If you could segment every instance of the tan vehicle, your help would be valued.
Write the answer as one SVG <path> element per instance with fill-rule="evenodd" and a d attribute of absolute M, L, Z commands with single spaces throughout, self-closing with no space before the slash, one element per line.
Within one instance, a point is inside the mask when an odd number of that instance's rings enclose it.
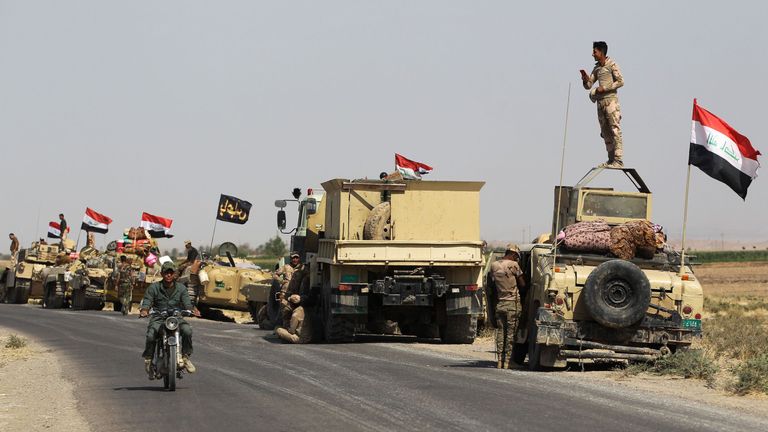
<path fill-rule="evenodd" d="M 56 259 L 60 252 L 58 244 L 52 245 L 44 245 L 34 242 L 30 248 L 19 250 L 18 261 L 15 269 L 10 269 L 6 277 L 6 290 L 5 303 L 27 304 L 28 299 L 42 299 L 44 294 L 43 285 L 43 269 L 56 265 Z M 74 241 L 67 240 L 65 246 L 74 247 Z"/>
<path fill-rule="evenodd" d="M 335 179 L 322 183 L 325 193 L 319 201 L 313 193 L 299 203 L 299 223 L 291 243 L 309 266 L 309 292 L 301 293 L 303 305 L 317 308 L 326 342 L 351 341 L 357 333 L 398 333 L 440 338 L 447 343 L 471 343 L 476 335 L 477 318 L 481 315 L 480 302 L 482 291 L 482 244 L 479 231 L 479 193 L 483 182 L 353 180 Z M 277 201 L 279 227 L 284 230 L 286 200 Z"/>
<path fill-rule="evenodd" d="M 157 262 L 152 266 L 146 265 L 146 257 L 151 253 L 156 253 L 159 249 L 157 240 L 151 237 L 147 231 L 142 228 L 128 228 L 124 230 L 122 240 L 111 241 L 107 247 L 107 253 L 113 258 L 111 275 L 105 280 L 105 301 L 112 303 L 114 311 L 119 312 L 123 310 L 116 283 L 117 272 L 115 272 L 121 256 L 126 256 L 127 260 L 135 274 L 135 281 L 132 292 L 132 303 L 140 303 L 148 286 L 152 283 L 162 280 L 160 273 L 160 266 Z"/>
<path fill-rule="evenodd" d="M 106 300 L 106 286 L 113 270 L 114 258 L 108 254 L 88 248 L 81 251 L 79 259 L 69 265 L 65 274 L 65 280 L 67 284 L 67 293 L 72 308 L 80 310 L 100 310 L 104 308 Z"/>
<path fill-rule="evenodd" d="M 187 285 L 193 298 L 196 298 L 196 304 L 202 315 L 206 317 L 210 312 L 210 308 L 249 311 L 255 322 L 257 313 L 260 307 L 267 303 L 273 274 L 264 270 L 247 260 L 234 258 L 237 254 L 237 247 L 232 243 L 227 242 L 220 246 L 218 256 L 203 261 L 196 279 L 192 273 L 193 267 L 188 267 L 178 281 Z"/>
<path fill-rule="evenodd" d="M 521 266 L 529 287 L 524 294 L 523 312 L 515 347 L 515 360 L 521 365 L 527 353 L 529 367 L 534 370 L 549 367 L 564 367 L 569 361 L 585 362 L 613 360 L 648 361 L 689 346 L 695 335 L 700 333 L 703 304 L 702 287 L 687 262 L 681 272 L 679 255 L 667 248 L 650 259 L 637 258 L 623 260 L 604 255 L 570 251 L 551 244 L 532 244 L 521 247 Z M 559 220 L 561 227 L 578 222 L 602 219 L 614 226 L 632 220 L 651 220 L 652 193 L 634 169 L 626 168 L 621 170 L 633 183 L 637 190 L 630 192 L 617 191 L 611 188 L 592 188 L 587 185 L 604 169 L 595 167 L 575 186 L 562 188 Z M 558 187 L 555 191 L 555 221 L 557 217 Z"/>

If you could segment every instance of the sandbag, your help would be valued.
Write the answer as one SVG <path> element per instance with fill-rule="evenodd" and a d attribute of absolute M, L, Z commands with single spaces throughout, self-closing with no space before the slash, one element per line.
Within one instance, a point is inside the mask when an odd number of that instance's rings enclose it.
<path fill-rule="evenodd" d="M 630 260 L 636 256 L 642 258 L 649 259 L 653 258 L 657 248 L 657 238 L 652 224 L 644 220 L 636 220 L 614 227 L 610 232 L 610 252 L 618 258 L 626 260 Z"/>
<path fill-rule="evenodd" d="M 605 221 L 587 221 L 580 222 L 570 225 L 563 230 L 564 237 L 563 244 L 567 249 L 585 252 L 608 253 L 610 245 L 610 227 Z"/>

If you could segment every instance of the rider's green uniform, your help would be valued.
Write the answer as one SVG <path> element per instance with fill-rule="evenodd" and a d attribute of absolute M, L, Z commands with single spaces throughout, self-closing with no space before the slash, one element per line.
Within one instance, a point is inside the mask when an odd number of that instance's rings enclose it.
<path fill-rule="evenodd" d="M 142 300 L 140 308 L 145 309 L 153 308 L 158 311 L 176 308 L 181 309 L 192 310 L 193 306 L 187 288 L 182 284 L 177 282 L 169 289 L 164 287 L 164 283 L 160 281 L 152 284 L 148 287 Z M 144 358 L 152 358 L 156 339 L 159 331 L 164 321 L 161 317 L 155 315 L 151 315 L 147 330 L 145 350 L 142 354 Z M 192 354 L 193 349 L 192 344 L 192 329 L 190 325 L 182 319 L 179 328 L 182 340 L 182 354 L 187 356 Z"/>

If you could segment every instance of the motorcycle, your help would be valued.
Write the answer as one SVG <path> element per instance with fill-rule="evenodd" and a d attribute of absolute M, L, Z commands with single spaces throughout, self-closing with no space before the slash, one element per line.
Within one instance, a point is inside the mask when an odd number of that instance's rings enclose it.
<path fill-rule="evenodd" d="M 167 309 L 162 311 L 152 311 L 149 316 L 156 316 L 161 317 L 164 321 L 160 328 L 154 352 L 152 363 L 152 373 L 151 378 L 156 379 L 163 378 L 164 388 L 171 391 L 175 391 L 176 387 L 176 379 L 182 379 L 185 371 L 181 352 L 182 348 L 182 342 L 178 328 L 182 321 L 182 317 L 186 317 L 193 316 L 193 312 L 188 310 L 174 309 Z"/>

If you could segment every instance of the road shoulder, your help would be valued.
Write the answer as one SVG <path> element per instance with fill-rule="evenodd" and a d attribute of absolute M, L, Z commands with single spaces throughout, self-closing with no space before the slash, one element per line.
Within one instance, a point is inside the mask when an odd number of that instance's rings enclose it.
<path fill-rule="evenodd" d="M 90 427 L 78 410 L 73 384 L 63 378 L 61 366 L 54 352 L 26 336 L 4 327 L 0 327 L 0 430 L 31 431 L 56 430 L 72 432 L 91 432 Z M 25 339 L 27 343 L 26 347 L 15 349 L 7 348 L 6 344 L 10 334 L 17 334 Z"/>

